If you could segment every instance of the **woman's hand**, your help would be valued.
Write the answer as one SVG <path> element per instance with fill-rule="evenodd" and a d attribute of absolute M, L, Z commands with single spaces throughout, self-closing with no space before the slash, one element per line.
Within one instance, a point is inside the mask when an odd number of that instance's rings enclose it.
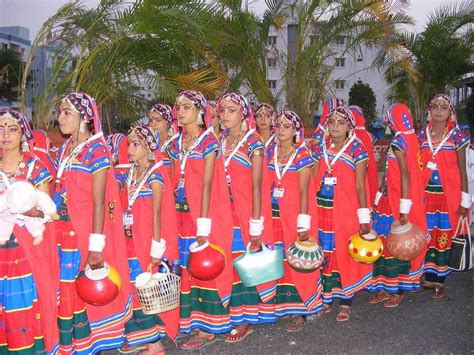
<path fill-rule="evenodd" d="M 359 229 L 359 234 L 362 236 L 369 233 L 370 231 L 370 224 L 368 223 L 361 223 Z"/>
<path fill-rule="evenodd" d="M 458 209 L 458 214 L 464 218 L 468 216 L 469 210 L 466 208 L 462 206 L 461 205 Z"/>
<path fill-rule="evenodd" d="M 260 247 L 262 243 L 261 236 L 262 235 L 256 236 L 252 236 L 251 234 L 250 238 L 251 246 L 256 247 Z"/>
<path fill-rule="evenodd" d="M 23 215 L 29 217 L 33 217 L 44 218 L 44 213 L 40 210 L 36 208 L 38 207 L 33 207 L 33 208 L 26 212 L 21 215 Z"/>
<path fill-rule="evenodd" d="M 91 269 L 98 269 L 103 267 L 104 266 L 104 262 L 103 257 L 101 252 L 99 252 L 89 251 L 88 253 L 87 262 Z"/>
<path fill-rule="evenodd" d="M 162 260 L 161 258 L 156 258 L 150 257 L 150 268 L 152 269 L 159 266 L 160 264 L 161 266 Z"/>
<path fill-rule="evenodd" d="M 196 241 L 197 242 L 199 246 L 201 246 L 207 242 L 207 237 L 203 236 L 197 236 Z"/>
<path fill-rule="evenodd" d="M 399 221 L 401 226 L 406 225 L 404 224 L 408 223 L 408 216 L 409 215 L 405 214 L 400 213 Z"/>

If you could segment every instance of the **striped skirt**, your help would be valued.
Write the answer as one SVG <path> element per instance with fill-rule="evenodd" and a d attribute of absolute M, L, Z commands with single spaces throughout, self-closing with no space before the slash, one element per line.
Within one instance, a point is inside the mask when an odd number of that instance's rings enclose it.
<path fill-rule="evenodd" d="M 447 267 L 452 240 L 453 230 L 449 218 L 447 200 L 443 189 L 438 171 L 433 171 L 432 175 L 425 189 L 427 225 L 431 238 L 426 255 L 425 262 L 425 273 L 435 274 L 439 277 L 445 277 L 452 271 Z"/>

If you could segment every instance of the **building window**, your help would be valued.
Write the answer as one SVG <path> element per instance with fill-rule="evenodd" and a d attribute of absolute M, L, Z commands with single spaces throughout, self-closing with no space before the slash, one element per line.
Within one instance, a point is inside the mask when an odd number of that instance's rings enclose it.
<path fill-rule="evenodd" d="M 275 68 L 277 66 L 277 62 L 276 58 L 267 58 L 267 67 L 270 68 Z"/>
<path fill-rule="evenodd" d="M 152 94 L 148 93 L 148 97 L 151 97 L 151 95 Z"/>
<path fill-rule="evenodd" d="M 268 36 L 267 43 L 268 45 L 275 46 L 277 43 L 277 36 Z"/>
<path fill-rule="evenodd" d="M 345 67 L 345 58 L 343 57 L 339 57 L 341 58 L 336 58 L 335 63 L 336 67 L 341 67 L 339 68 Z"/>
<path fill-rule="evenodd" d="M 337 36 L 334 42 L 337 45 L 344 45 L 345 43 L 345 36 Z"/>
<path fill-rule="evenodd" d="M 276 80 L 268 80 L 268 85 L 269 89 L 273 90 L 276 89 Z"/>
<path fill-rule="evenodd" d="M 345 80 L 336 80 L 334 81 L 335 89 L 337 90 L 341 90 L 345 89 Z"/>

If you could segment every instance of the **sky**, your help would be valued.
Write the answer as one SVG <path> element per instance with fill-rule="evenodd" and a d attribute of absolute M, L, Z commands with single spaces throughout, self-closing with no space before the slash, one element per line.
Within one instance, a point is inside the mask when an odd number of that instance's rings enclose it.
<path fill-rule="evenodd" d="M 30 40 L 33 40 L 36 34 L 41 27 L 42 23 L 57 11 L 60 7 L 68 2 L 64 0 L 0 0 L 0 26 L 22 26 L 30 29 Z M 408 14 L 414 17 L 416 23 L 414 29 L 418 32 L 422 31 L 427 20 L 428 14 L 441 5 L 455 2 L 459 2 L 462 0 L 410 0 L 410 4 L 407 10 Z M 265 4 L 264 0 L 249 0 L 250 8 L 254 9 L 257 13 L 263 11 Z M 81 0 L 85 5 L 90 7 L 97 6 L 100 0 Z"/>

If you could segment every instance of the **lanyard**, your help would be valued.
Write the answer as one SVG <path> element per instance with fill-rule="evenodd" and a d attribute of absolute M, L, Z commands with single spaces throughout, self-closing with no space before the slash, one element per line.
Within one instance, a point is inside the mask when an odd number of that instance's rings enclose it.
<path fill-rule="evenodd" d="M 139 193 L 143 187 L 145 183 L 154 171 L 161 166 L 163 162 L 161 161 L 159 162 L 154 164 L 144 177 L 140 182 L 131 198 L 129 199 L 128 206 L 128 210 L 130 211 L 135 201 L 138 197 Z M 131 181 L 135 170 L 135 166 L 134 164 L 130 170 L 129 175 L 127 181 L 127 190 L 130 191 Z"/>
<path fill-rule="evenodd" d="M 275 172 L 277 176 L 279 182 L 280 184 L 283 177 L 291 166 L 300 148 L 304 146 L 306 142 L 303 142 L 295 151 L 291 156 L 285 165 L 282 171 L 280 171 L 280 167 L 278 163 L 278 145 L 279 144 L 275 145 L 274 154 L 274 160 Z"/>
<path fill-rule="evenodd" d="M 224 168 L 226 172 L 227 170 L 227 168 L 232 158 L 235 154 L 249 137 L 255 130 L 256 129 L 250 129 L 245 135 L 238 143 L 231 153 L 226 159 L 224 163 Z M 223 151 L 225 155 L 225 144 L 226 140 L 224 138 L 222 143 L 223 147 Z"/>
<path fill-rule="evenodd" d="M 83 148 L 86 145 L 90 142 L 98 138 L 103 136 L 103 132 L 102 131 L 95 134 L 90 137 L 85 141 L 78 145 L 69 155 L 64 158 L 63 159 L 64 152 L 65 154 L 66 149 L 63 150 L 60 157 L 60 165 L 58 169 L 57 177 L 56 182 L 59 182 L 61 177 L 64 172 L 64 171 L 69 164 L 71 159 L 77 155 Z M 66 144 L 65 148 L 67 148 L 67 146 L 71 138 L 70 138 Z"/>
<path fill-rule="evenodd" d="M 213 129 L 212 125 L 211 127 L 206 130 L 193 144 L 189 149 L 187 152 L 185 152 L 181 158 L 180 167 L 180 172 L 181 176 L 184 176 L 187 159 L 191 151 L 197 147 L 201 142 Z M 181 150 L 183 137 L 182 133 L 179 138 L 178 144 L 179 150 Z"/>
<path fill-rule="evenodd" d="M 426 133 L 427 139 L 432 155 L 433 159 L 435 156 L 439 151 L 442 147 L 447 141 L 451 135 L 453 133 L 454 129 L 451 129 L 442 140 L 439 144 L 436 149 L 433 148 L 433 144 L 430 135 L 429 129 L 430 128 L 426 127 Z"/>
<path fill-rule="evenodd" d="M 271 135 L 267 141 L 266 143 L 265 141 L 265 148 L 269 148 L 268 147 L 275 138 L 277 136 L 274 134 L 272 135 Z"/>
<path fill-rule="evenodd" d="M 329 159 L 327 151 L 326 144 L 323 144 L 323 152 L 328 171 L 331 172 L 335 164 L 356 137 L 354 134 L 349 140 L 329 163 Z"/>
<path fill-rule="evenodd" d="M 161 152 L 165 152 L 166 149 L 172 141 L 179 137 L 179 133 L 174 134 L 170 139 L 169 139 L 164 143 L 160 149 Z"/>

